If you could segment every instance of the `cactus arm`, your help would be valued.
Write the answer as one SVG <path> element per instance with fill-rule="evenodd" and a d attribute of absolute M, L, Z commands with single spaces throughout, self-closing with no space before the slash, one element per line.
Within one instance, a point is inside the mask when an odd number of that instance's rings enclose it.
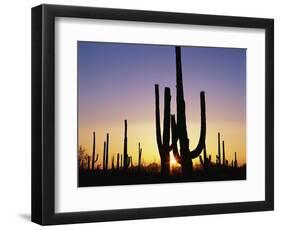
<path fill-rule="evenodd" d="M 220 158 L 217 154 L 216 156 L 216 162 L 219 166 L 220 164 L 219 165 Z"/>
<path fill-rule="evenodd" d="M 98 160 L 98 153 L 96 156 L 96 159 L 94 159 L 95 164 Z"/>
<path fill-rule="evenodd" d="M 164 154 L 167 154 L 167 151 L 169 151 L 170 135 L 170 119 L 171 119 L 170 115 L 171 107 L 170 109 L 171 99 L 170 88 L 166 87 L 165 86 L 164 99 L 164 113 L 163 130 L 163 140 L 162 147 L 163 145 Z"/>
<path fill-rule="evenodd" d="M 191 154 L 191 158 L 193 159 L 199 156 L 201 153 L 205 145 L 206 131 L 206 116 L 205 99 L 205 92 L 201 91 L 203 92 L 200 92 L 201 111 L 201 128 L 199 141 L 197 147 L 189 154 Z"/>
<path fill-rule="evenodd" d="M 177 131 L 176 128 L 177 130 L 175 117 L 174 113 L 171 117 L 171 122 L 172 138 L 172 145 L 171 145 L 173 152 L 174 157 L 178 163 L 181 163 L 181 157 L 178 150 L 177 143 L 178 138 L 177 133 Z"/>
<path fill-rule="evenodd" d="M 130 155 L 130 157 L 128 156 L 126 164 L 126 165 L 128 168 L 130 164 L 132 159 Z"/>
<path fill-rule="evenodd" d="M 156 137 L 158 149 L 160 154 L 162 154 L 163 150 L 162 152 L 162 147 L 161 132 L 160 121 L 160 117 L 159 100 L 159 85 L 157 84 L 155 84 L 155 102 L 156 108 L 155 106 L 156 123 Z"/>
<path fill-rule="evenodd" d="M 170 162 L 170 157 L 169 153 L 170 147 L 170 113 L 171 109 L 170 105 L 171 99 L 170 88 L 166 87 L 165 89 L 164 98 L 164 109 L 163 130 L 163 136 L 161 137 L 160 117 L 159 100 L 159 87 L 156 83 L 155 88 L 155 104 L 156 136 L 157 144 L 161 162 L 161 175 L 167 175 L 169 174 Z"/>
<path fill-rule="evenodd" d="M 171 116 L 171 130 L 172 142 L 170 146 L 169 147 L 169 152 L 171 151 L 175 152 L 176 156 L 177 154 L 179 158 L 180 157 L 179 154 L 178 148 L 177 144 L 178 138 L 176 127 L 176 121 L 175 116 L 173 113 Z"/>

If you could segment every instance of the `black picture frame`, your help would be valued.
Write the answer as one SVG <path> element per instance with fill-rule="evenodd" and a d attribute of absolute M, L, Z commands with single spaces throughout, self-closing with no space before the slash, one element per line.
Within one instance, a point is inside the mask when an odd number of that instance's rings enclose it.
<path fill-rule="evenodd" d="M 150 218 L 154 218 L 216 214 L 274 210 L 274 204 L 274 20 L 270 19 L 192 14 L 180 13 L 145 11 L 117 9 L 52 5 L 41 5 L 32 8 L 32 210 L 32 221 L 42 225 L 65 224 L 89 222 L 111 221 Z M 54 67 L 55 54 L 54 39 L 55 33 L 54 26 L 56 17 L 63 17 L 118 20 L 161 23 L 205 25 L 250 28 L 260 28 L 265 29 L 265 90 L 266 94 L 265 117 L 265 201 L 259 201 L 180 206 L 113 210 L 64 213 L 55 213 L 55 107 L 55 82 Z"/>

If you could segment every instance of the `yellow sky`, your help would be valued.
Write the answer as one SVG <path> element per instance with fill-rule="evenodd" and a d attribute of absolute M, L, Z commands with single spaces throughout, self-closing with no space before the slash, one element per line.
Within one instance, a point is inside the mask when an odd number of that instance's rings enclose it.
<path fill-rule="evenodd" d="M 221 121 L 215 122 L 207 122 L 207 134 L 206 139 L 207 153 L 212 155 L 212 161 L 215 161 L 215 157 L 217 153 L 217 132 L 220 131 L 221 135 L 221 142 L 225 139 L 225 146 L 226 158 L 230 164 L 234 157 L 234 152 L 237 152 L 238 156 L 238 164 L 240 165 L 246 163 L 246 135 L 245 126 L 240 124 L 242 122 L 233 122 L 229 123 Z M 143 150 L 142 159 L 144 164 L 155 162 L 159 163 L 160 159 L 156 142 L 155 126 L 153 122 L 139 123 L 128 121 L 128 152 L 133 158 L 133 164 L 136 165 L 138 161 L 138 142 L 140 142 Z M 96 151 L 99 155 L 98 161 L 95 165 L 102 164 L 103 143 L 106 139 L 106 133 L 109 131 L 105 129 L 104 124 L 95 125 L 95 129 L 91 129 L 91 124 L 80 128 L 79 143 L 83 145 L 86 149 L 87 153 L 92 154 L 92 132 L 96 131 Z M 118 125 L 115 123 L 110 126 L 110 132 L 109 165 L 111 165 L 112 156 L 116 156 L 117 153 L 123 153 L 124 123 L 125 122 L 121 121 Z M 191 150 L 194 149 L 198 142 L 200 129 L 200 121 L 188 122 L 188 131 L 190 142 L 190 146 Z M 199 162 L 199 158 L 194 160 L 195 164 Z"/>

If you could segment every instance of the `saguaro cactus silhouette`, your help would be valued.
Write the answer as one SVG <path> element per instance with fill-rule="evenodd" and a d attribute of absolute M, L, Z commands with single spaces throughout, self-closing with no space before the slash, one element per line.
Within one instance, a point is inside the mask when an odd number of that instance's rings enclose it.
<path fill-rule="evenodd" d="M 203 159 L 201 155 L 200 156 L 200 160 L 201 164 L 203 167 L 205 171 L 209 171 L 208 170 L 211 164 L 211 156 L 210 154 L 208 158 L 207 155 L 206 146 L 205 144 L 203 151 Z"/>
<path fill-rule="evenodd" d="M 142 150 L 142 149 L 140 145 L 140 141 L 138 144 L 138 170 L 140 170 L 141 164 Z"/>
<path fill-rule="evenodd" d="M 176 54 L 176 90 L 177 94 L 176 98 L 177 110 L 177 122 L 174 115 L 171 116 L 172 138 L 172 144 L 174 156 L 178 163 L 181 164 L 182 172 L 184 176 L 188 176 L 188 175 L 192 174 L 193 170 L 192 159 L 197 158 L 201 153 L 205 145 L 206 129 L 206 119 L 205 98 L 205 94 L 202 90 L 200 93 L 201 117 L 201 128 L 199 141 L 197 146 L 194 150 L 190 150 L 186 121 L 185 103 L 184 96 L 182 76 L 181 54 L 181 50 L 178 46 L 175 48 Z M 177 142 L 179 140 L 180 151 L 178 151 Z"/>
<path fill-rule="evenodd" d="M 124 123 L 125 128 L 124 135 L 124 143 L 123 158 L 123 169 L 126 171 L 128 168 L 129 167 L 131 158 L 128 156 L 127 147 L 128 143 L 127 134 L 127 120 L 125 120 Z"/>
<path fill-rule="evenodd" d="M 220 166 L 221 166 L 221 158 L 220 143 L 220 132 L 218 132 L 218 155 L 216 155 L 217 165 Z"/>
<path fill-rule="evenodd" d="M 235 155 L 234 166 L 236 169 L 238 167 L 237 158 L 237 153 L 235 151 Z"/>
<path fill-rule="evenodd" d="M 223 167 L 226 167 L 226 163 L 225 152 L 225 146 L 224 141 L 222 141 L 223 151 Z"/>
<path fill-rule="evenodd" d="M 90 156 L 88 156 L 87 159 L 87 169 L 90 170 Z"/>
<path fill-rule="evenodd" d="M 96 144 L 95 139 L 95 132 L 93 132 L 93 145 L 92 160 L 92 171 L 94 171 L 94 165 L 96 161 L 97 163 L 98 157 L 98 153 L 95 157 L 96 152 L 95 154 L 95 142 Z"/>
<path fill-rule="evenodd" d="M 120 166 L 120 154 L 118 152 L 117 157 L 117 162 L 116 169 L 119 170 Z"/>
<path fill-rule="evenodd" d="M 165 89 L 164 96 L 164 113 L 163 134 L 163 139 L 161 136 L 160 116 L 159 101 L 159 87 L 157 83 L 155 86 L 155 105 L 156 127 L 156 135 L 158 150 L 160 155 L 161 165 L 161 173 L 164 177 L 165 176 L 169 175 L 170 161 L 170 157 L 169 153 L 171 149 L 170 146 L 170 112 L 171 110 L 170 105 L 171 99 L 170 88 L 166 87 Z"/>
<path fill-rule="evenodd" d="M 103 170 L 106 171 L 108 170 L 108 160 L 109 144 L 109 134 L 107 133 L 106 137 L 106 141 L 104 142 L 103 157 Z"/>
<path fill-rule="evenodd" d="M 105 167 L 106 165 L 106 170 L 108 170 L 108 159 L 109 145 L 109 135 L 107 132 L 106 143 L 106 163 Z"/>
<path fill-rule="evenodd" d="M 105 172 L 106 168 L 106 143 L 104 140 L 103 153 L 103 169 Z"/>

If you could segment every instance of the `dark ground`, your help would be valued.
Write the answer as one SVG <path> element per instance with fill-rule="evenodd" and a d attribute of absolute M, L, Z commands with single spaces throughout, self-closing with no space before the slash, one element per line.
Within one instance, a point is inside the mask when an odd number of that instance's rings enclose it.
<path fill-rule="evenodd" d="M 151 171 L 147 171 L 143 169 L 139 170 L 136 168 L 132 169 L 130 168 L 126 173 L 122 169 L 118 170 L 108 170 L 106 173 L 102 170 L 97 170 L 93 171 L 89 170 L 79 170 L 78 186 L 81 187 L 98 186 L 121 185 L 147 184 L 166 183 L 191 182 L 214 181 L 241 180 L 246 180 L 246 166 L 243 167 L 236 168 L 230 167 L 224 168 L 210 168 L 207 173 L 201 169 L 194 170 L 193 174 L 187 178 L 182 176 L 180 172 L 173 172 L 171 176 L 166 177 L 162 177 L 159 172 Z"/>

